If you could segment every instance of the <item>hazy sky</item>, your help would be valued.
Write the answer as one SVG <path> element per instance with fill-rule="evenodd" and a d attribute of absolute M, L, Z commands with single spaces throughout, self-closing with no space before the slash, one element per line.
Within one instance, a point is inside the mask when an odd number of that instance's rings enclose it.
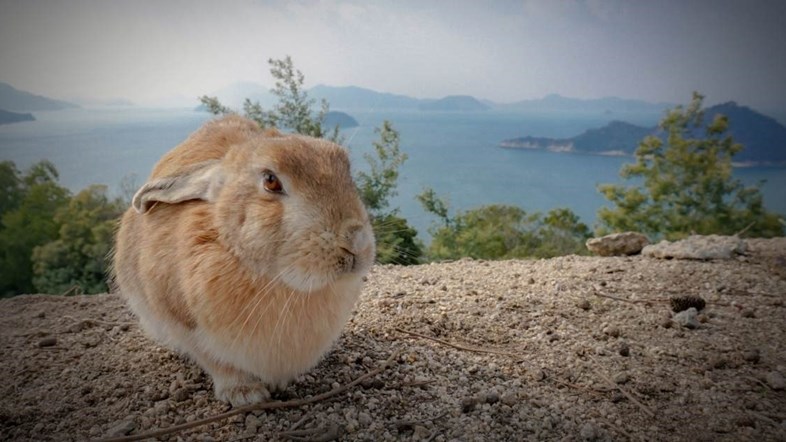
<path fill-rule="evenodd" d="M 452 1 L 156 1 L 0 0 L 0 79 L 24 90 L 61 98 L 126 98 L 141 104 L 153 104 L 177 96 L 190 99 L 242 80 L 271 85 L 266 59 L 290 54 L 309 84 L 352 85 L 420 97 L 439 97 L 451 94 L 467 94 L 502 102 L 541 97 L 551 92 L 581 98 L 611 96 L 673 102 L 687 102 L 693 89 L 703 92 L 710 103 L 732 100 L 763 109 L 786 108 L 786 0 L 666 0 L 616 1 L 612 0 Z"/>

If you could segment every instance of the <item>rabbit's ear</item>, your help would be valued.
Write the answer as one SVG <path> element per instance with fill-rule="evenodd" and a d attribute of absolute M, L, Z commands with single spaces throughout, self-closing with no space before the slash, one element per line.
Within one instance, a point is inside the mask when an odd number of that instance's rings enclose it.
<path fill-rule="evenodd" d="M 172 204 L 190 200 L 201 200 L 210 201 L 214 198 L 223 181 L 223 177 L 219 160 L 211 160 L 192 165 L 176 175 L 152 179 L 143 185 L 133 198 L 132 205 L 138 213 L 145 213 L 157 202 Z"/>

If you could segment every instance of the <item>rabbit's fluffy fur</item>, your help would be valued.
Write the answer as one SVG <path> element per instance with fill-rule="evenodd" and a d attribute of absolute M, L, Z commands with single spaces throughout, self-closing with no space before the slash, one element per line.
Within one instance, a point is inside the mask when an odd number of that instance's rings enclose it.
<path fill-rule="evenodd" d="M 253 122 L 236 115 L 209 122 L 161 159 L 123 217 L 117 237 L 114 267 L 116 285 L 140 320 L 142 327 L 158 341 L 190 356 L 212 376 L 217 397 L 238 406 L 267 399 L 269 388 L 282 388 L 295 377 L 314 366 L 339 335 L 361 291 L 362 280 L 374 260 L 374 239 L 367 213 L 357 195 L 345 149 L 323 140 L 262 130 Z M 264 178 L 274 175 L 284 188 L 279 192 L 265 189 Z"/>

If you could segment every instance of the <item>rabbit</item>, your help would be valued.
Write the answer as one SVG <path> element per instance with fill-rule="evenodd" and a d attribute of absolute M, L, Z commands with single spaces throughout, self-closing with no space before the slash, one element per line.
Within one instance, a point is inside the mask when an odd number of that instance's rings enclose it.
<path fill-rule="evenodd" d="M 369 217 L 352 181 L 346 149 L 324 140 L 261 129 L 255 122 L 235 115 L 208 122 L 158 161 L 148 181 L 138 190 L 119 224 L 113 266 L 115 288 L 124 296 L 146 332 L 161 343 L 191 357 L 212 377 L 216 398 L 238 406 L 264 401 L 299 375 L 314 367 L 339 335 L 361 293 L 362 285 L 375 257 L 375 243 Z"/>

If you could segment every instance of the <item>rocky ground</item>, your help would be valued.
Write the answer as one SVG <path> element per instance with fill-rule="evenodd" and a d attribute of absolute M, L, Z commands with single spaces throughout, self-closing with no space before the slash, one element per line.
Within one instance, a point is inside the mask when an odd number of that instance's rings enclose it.
<path fill-rule="evenodd" d="M 393 353 L 400 352 L 386 370 L 335 396 L 297 407 L 244 413 L 159 438 L 184 441 L 303 440 L 714 440 L 786 440 L 786 239 L 748 241 L 748 253 L 732 259 L 705 261 L 669 260 L 644 257 L 565 257 L 547 260 L 490 262 L 468 260 L 411 267 L 380 266 L 373 269 L 358 307 L 344 334 L 320 365 L 275 397 L 274 401 L 305 399 L 334 389 L 376 368 Z M 146 339 L 118 295 L 68 297 L 34 295 L 0 300 L 0 369 L 4 373 L 0 401 L 0 440 L 81 440 L 140 434 L 217 415 L 230 407 L 213 399 L 211 382 L 196 365 Z M 676 322 L 668 301 L 672 296 L 700 295 L 707 304 L 687 327 Z"/>

